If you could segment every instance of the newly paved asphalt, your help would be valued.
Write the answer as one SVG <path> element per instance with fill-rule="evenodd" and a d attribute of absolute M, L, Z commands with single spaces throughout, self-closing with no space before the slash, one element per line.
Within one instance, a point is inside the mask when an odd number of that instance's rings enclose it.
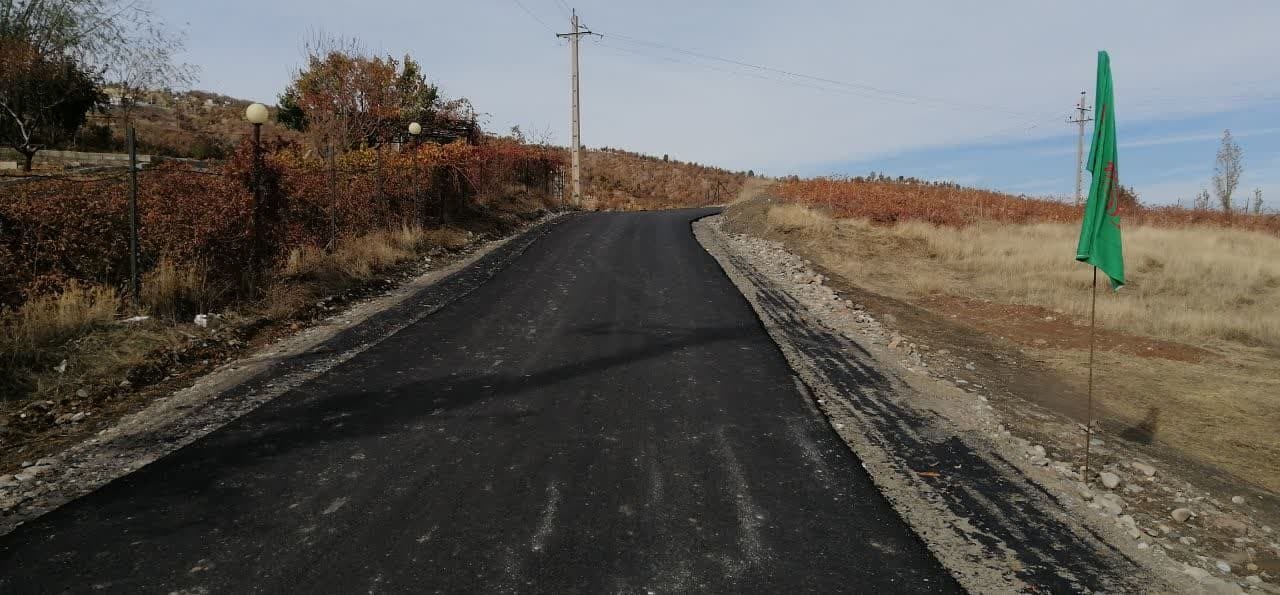
<path fill-rule="evenodd" d="M 330 371 L 181 450 L 0 539 L 0 592 L 460 592 L 952 592 L 959 588 L 891 509 L 854 457 L 801 395 L 786 363 L 741 295 L 691 235 L 690 222 L 707 211 L 580 215 L 559 225 L 481 287 Z"/>

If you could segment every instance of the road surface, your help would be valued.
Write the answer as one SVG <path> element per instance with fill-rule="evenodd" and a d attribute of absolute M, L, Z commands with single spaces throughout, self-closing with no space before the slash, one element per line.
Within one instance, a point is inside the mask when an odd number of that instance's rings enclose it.
<path fill-rule="evenodd" d="M 690 222 L 709 211 L 582 214 L 562 223 L 475 291 L 197 442 L 25 526 L 0 540 L 0 593 L 114 590 L 121 592 L 706 592 L 951 592 L 959 589 L 871 483 L 859 462 L 801 395 L 790 370 L 743 297 L 691 235 Z"/>

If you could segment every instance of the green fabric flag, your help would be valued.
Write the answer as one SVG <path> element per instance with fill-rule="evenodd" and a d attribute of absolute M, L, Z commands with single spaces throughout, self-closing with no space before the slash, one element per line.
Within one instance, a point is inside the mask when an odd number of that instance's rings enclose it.
<path fill-rule="evenodd" d="M 1100 50 L 1098 57 L 1096 95 L 1096 119 L 1087 168 L 1092 174 L 1092 180 L 1083 218 L 1076 259 L 1100 268 L 1109 278 L 1113 289 L 1117 289 L 1124 284 L 1124 266 L 1122 252 L 1119 207 L 1120 182 L 1118 173 L 1113 86 L 1108 53 Z"/>

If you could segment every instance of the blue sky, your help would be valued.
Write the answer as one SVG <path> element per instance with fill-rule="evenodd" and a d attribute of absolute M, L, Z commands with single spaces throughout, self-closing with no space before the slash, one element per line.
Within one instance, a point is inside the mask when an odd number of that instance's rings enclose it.
<path fill-rule="evenodd" d="M 371 52 L 415 55 L 448 95 L 470 97 L 493 131 L 519 125 L 527 133 L 565 144 L 568 125 L 568 49 L 553 33 L 565 31 L 570 4 L 601 37 L 582 44 L 583 141 L 775 175 L 859 174 L 874 170 L 1039 195 L 1070 196 L 1074 188 L 1075 128 L 1064 122 L 1081 90 L 1093 91 L 1096 50 L 1110 51 L 1115 77 L 1122 178 L 1147 202 L 1165 204 L 1190 197 L 1209 184 L 1221 130 L 1230 128 L 1245 152 L 1241 195 L 1262 187 L 1271 208 L 1280 208 L 1280 83 L 1274 60 L 1280 53 L 1280 3 L 1265 0 L 1132 2 L 991 0 L 976 2 L 906 0 L 885 3 L 650 0 L 645 2 L 546 0 L 368 0 L 358 3 L 334 0 L 155 1 L 157 14 L 189 35 L 185 60 L 202 68 L 198 88 L 271 103 L 302 61 L 301 45 L 317 32 L 358 37 Z"/>

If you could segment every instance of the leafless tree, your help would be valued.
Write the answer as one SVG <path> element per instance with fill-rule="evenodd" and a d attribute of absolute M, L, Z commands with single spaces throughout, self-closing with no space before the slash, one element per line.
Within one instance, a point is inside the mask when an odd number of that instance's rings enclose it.
<path fill-rule="evenodd" d="M 1229 130 L 1225 130 L 1220 148 L 1217 154 L 1217 158 L 1213 180 L 1214 191 L 1224 212 L 1230 213 L 1232 208 L 1232 196 L 1237 186 L 1243 169 L 1242 162 L 1242 152 L 1239 146 L 1235 142 Z"/>
<path fill-rule="evenodd" d="M 194 81 L 195 67 L 177 62 L 175 58 L 184 49 L 185 37 L 181 32 L 173 32 L 157 18 L 146 0 L 0 0 L 0 38 L 25 40 L 39 56 L 65 57 L 75 61 L 86 72 L 108 85 L 117 87 L 123 119 L 128 122 L 140 97 L 148 91 L 187 85 Z"/>
<path fill-rule="evenodd" d="M 195 81 L 197 71 L 195 67 L 178 61 L 175 57 L 185 48 L 185 33 L 168 31 L 153 21 L 141 21 L 131 33 L 128 44 L 117 51 L 105 61 L 103 74 L 106 84 L 116 87 L 120 101 L 118 112 L 121 122 L 126 126 L 132 123 L 135 111 L 149 92 L 186 87 Z"/>
<path fill-rule="evenodd" d="M 1193 208 L 1197 210 L 1208 210 L 1210 201 L 1210 196 L 1208 190 L 1202 188 L 1196 195 L 1193 200 Z"/>

